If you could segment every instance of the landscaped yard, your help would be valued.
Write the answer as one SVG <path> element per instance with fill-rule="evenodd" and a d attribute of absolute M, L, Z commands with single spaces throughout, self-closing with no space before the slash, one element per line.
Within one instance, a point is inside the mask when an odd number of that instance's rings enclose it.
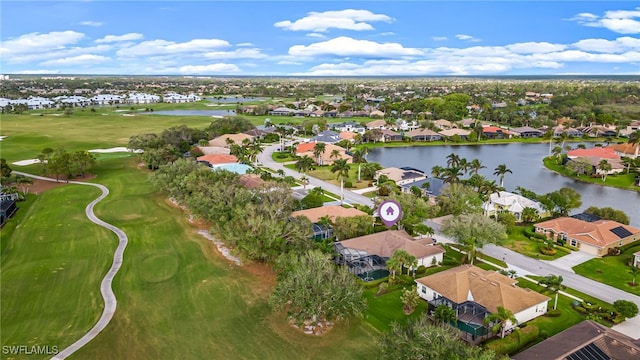
<path fill-rule="evenodd" d="M 525 226 L 514 226 L 512 230 L 503 246 L 524 255 L 541 260 L 555 260 L 570 253 L 570 250 L 557 245 L 553 248 L 557 251 L 554 255 L 547 255 L 540 252 L 540 248 L 545 245 L 542 241 L 527 238 L 524 234 Z"/>
<path fill-rule="evenodd" d="M 341 181 L 338 181 L 336 173 L 331 172 L 331 166 L 316 166 L 315 170 L 308 171 L 307 175 L 339 186 Z M 344 182 L 351 182 L 353 186 L 349 188 L 345 187 L 345 189 L 361 189 L 369 187 L 371 180 L 366 180 L 362 179 L 359 183 L 357 180 L 358 168 L 358 164 L 350 164 L 349 177 Z M 295 164 L 288 164 L 290 165 L 285 165 L 286 167 L 297 171 Z"/>
<path fill-rule="evenodd" d="M 630 246 L 625 246 L 625 251 L 617 256 L 607 256 L 600 258 L 595 258 L 579 265 L 573 268 L 576 273 L 599 282 L 604 283 L 636 295 L 640 295 L 640 285 L 632 286 L 630 284 L 633 280 L 633 275 L 629 272 L 631 268 L 628 264 L 634 252 L 640 251 L 640 241 L 639 241 Z M 640 283 L 640 274 L 635 281 Z"/>
<path fill-rule="evenodd" d="M 601 177 L 593 177 L 585 175 L 576 175 L 565 167 L 557 163 L 556 158 L 548 157 L 543 160 L 545 166 L 549 169 L 565 176 L 585 182 L 630 190 L 640 192 L 640 187 L 634 185 L 636 175 L 635 173 L 621 174 L 616 174 L 608 175 L 603 182 Z"/>

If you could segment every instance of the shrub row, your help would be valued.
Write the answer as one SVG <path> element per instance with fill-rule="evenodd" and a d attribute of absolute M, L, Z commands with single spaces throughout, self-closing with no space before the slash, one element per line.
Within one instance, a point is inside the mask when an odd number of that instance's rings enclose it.
<path fill-rule="evenodd" d="M 538 326 L 530 325 L 524 328 L 514 330 L 511 334 L 502 339 L 490 342 L 485 346 L 489 349 L 493 350 L 496 354 L 501 355 L 514 354 L 532 342 L 537 341 L 539 334 Z"/>
<path fill-rule="evenodd" d="M 526 227 L 524 230 L 524 234 L 527 238 L 531 239 L 535 239 L 542 240 L 542 241 L 547 240 L 547 237 L 545 235 L 537 233 L 535 233 L 535 231 L 533 227 Z"/>

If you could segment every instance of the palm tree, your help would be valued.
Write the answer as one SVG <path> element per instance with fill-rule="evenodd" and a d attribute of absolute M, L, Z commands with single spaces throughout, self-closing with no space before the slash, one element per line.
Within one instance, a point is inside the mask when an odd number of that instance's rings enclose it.
<path fill-rule="evenodd" d="M 335 149 L 331 151 L 330 158 L 333 159 L 335 158 L 336 159 L 340 158 L 340 151 L 337 149 Z"/>
<path fill-rule="evenodd" d="M 460 182 L 460 178 L 462 177 L 463 173 L 462 174 L 462 169 L 456 166 L 452 166 L 450 167 L 444 168 L 441 174 L 440 174 L 443 182 L 451 184 Z"/>
<path fill-rule="evenodd" d="M 477 159 L 473 159 L 469 164 L 470 169 L 472 169 L 473 173 L 477 175 L 482 168 L 486 168 L 487 167 L 482 165 L 480 160 L 476 158 Z"/>
<path fill-rule="evenodd" d="M 322 165 L 321 157 L 319 156 L 325 152 L 326 148 L 326 144 L 321 142 L 315 144 L 313 149 L 313 153 L 316 159 L 316 163 L 319 165 Z"/>
<path fill-rule="evenodd" d="M 504 187 L 504 178 L 507 172 L 508 173 L 512 173 L 512 171 L 511 170 L 507 168 L 506 164 L 500 164 L 493 170 L 495 170 L 493 174 L 494 175 L 498 176 L 500 180 L 500 187 Z"/>
<path fill-rule="evenodd" d="M 295 165 L 296 169 L 297 169 L 304 174 L 305 173 L 309 170 L 313 168 L 314 162 L 309 156 L 305 155 L 296 162 Z"/>
<path fill-rule="evenodd" d="M 561 146 L 555 146 L 552 151 L 552 153 L 556 158 L 559 161 L 563 150 Z"/>
<path fill-rule="evenodd" d="M 566 286 L 562 285 L 563 280 L 562 276 L 556 275 L 549 275 L 542 279 L 538 281 L 539 284 L 545 286 L 548 292 L 555 295 L 554 310 L 557 308 L 558 294 Z"/>
<path fill-rule="evenodd" d="M 499 329 L 501 332 L 501 338 L 504 338 L 506 328 L 508 323 L 515 325 L 517 324 L 517 320 L 511 311 L 501 306 L 497 306 L 497 312 L 489 315 L 484 319 L 484 324 L 487 325 L 491 323 L 494 323 L 491 328 L 491 332 L 497 333 Z"/>
<path fill-rule="evenodd" d="M 303 186 L 303 190 L 306 190 L 306 187 L 309 183 L 309 178 L 307 178 L 307 177 L 303 175 L 300 179 L 300 181 Z"/>
<path fill-rule="evenodd" d="M 348 178 L 349 174 L 350 166 L 345 159 L 337 159 L 334 163 L 331 169 L 331 173 L 337 173 L 337 177 L 340 181 L 341 187 L 341 204 L 344 204 L 344 178 Z"/>
<path fill-rule="evenodd" d="M 440 178 L 444 171 L 444 168 L 441 166 L 437 165 L 432 167 L 431 174 L 436 178 Z"/>
<path fill-rule="evenodd" d="M 401 267 L 401 263 L 396 258 L 392 257 L 386 261 L 386 266 L 390 273 L 390 279 L 389 284 L 391 285 L 395 277 L 396 273 L 402 269 Z"/>
<path fill-rule="evenodd" d="M 352 162 L 358 164 L 358 175 L 357 180 L 360 181 L 361 179 L 361 165 L 362 163 L 366 163 L 366 159 L 364 158 L 365 154 L 364 150 L 358 149 L 357 149 L 352 152 Z"/>
<path fill-rule="evenodd" d="M 496 183 L 495 180 L 489 181 L 487 180 L 482 183 L 478 188 L 478 192 L 479 192 L 484 201 L 487 201 L 491 195 L 491 194 L 498 193 L 504 190 L 504 188 Z"/>
<path fill-rule="evenodd" d="M 460 163 L 460 158 L 457 154 L 453 153 L 451 153 L 446 157 L 447 159 L 447 166 L 451 167 L 455 167 L 459 165 Z"/>
<path fill-rule="evenodd" d="M 640 273 L 640 268 L 639 268 L 636 266 L 632 266 L 629 272 L 633 277 L 633 279 L 631 284 L 632 286 L 636 286 L 637 285 L 636 280 L 637 275 Z"/>
<path fill-rule="evenodd" d="M 598 165 L 598 170 L 600 170 L 602 175 L 602 181 L 606 181 L 606 178 L 608 173 L 611 169 L 612 167 L 610 163 L 605 159 L 601 159 Z"/>
<path fill-rule="evenodd" d="M 439 304 L 434 310 L 433 316 L 436 323 L 443 325 L 450 325 L 456 322 L 457 318 L 456 310 L 444 304 Z"/>

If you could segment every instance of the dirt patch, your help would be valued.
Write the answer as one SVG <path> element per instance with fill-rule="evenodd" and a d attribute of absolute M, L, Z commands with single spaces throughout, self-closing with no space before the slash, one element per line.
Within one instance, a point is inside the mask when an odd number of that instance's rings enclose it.
<path fill-rule="evenodd" d="M 27 186 L 28 192 L 37 195 L 41 193 L 50 189 L 65 185 L 67 184 L 66 179 L 62 179 L 58 182 L 36 179 L 32 179 L 33 183 Z M 85 175 L 85 176 L 72 179 L 74 181 L 85 181 L 93 179 L 97 176 L 93 175 Z M 15 184 L 21 192 L 21 185 Z"/>

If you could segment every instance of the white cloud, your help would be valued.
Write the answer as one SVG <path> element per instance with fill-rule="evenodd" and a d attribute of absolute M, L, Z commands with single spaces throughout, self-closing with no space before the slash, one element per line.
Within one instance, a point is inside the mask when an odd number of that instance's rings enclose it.
<path fill-rule="evenodd" d="M 231 51 L 208 52 L 204 54 L 204 57 L 211 59 L 234 59 L 245 58 L 258 59 L 265 58 L 268 56 L 261 53 L 259 49 L 247 49 L 241 48 L 243 49 L 238 49 Z"/>
<path fill-rule="evenodd" d="M 477 42 L 482 41 L 470 35 L 462 34 L 457 34 L 456 37 L 457 39 L 465 41 L 473 42 Z"/>
<path fill-rule="evenodd" d="M 111 60 L 109 57 L 97 55 L 89 54 L 80 55 L 45 61 L 39 64 L 45 66 L 58 66 L 81 65 L 92 65 L 107 62 Z"/>
<path fill-rule="evenodd" d="M 397 35 L 393 32 L 384 32 L 377 35 L 381 36 L 390 36 Z"/>
<path fill-rule="evenodd" d="M 375 14 L 367 10 L 345 9 L 346 10 L 319 12 L 309 12 L 307 16 L 294 21 L 284 20 L 274 24 L 275 27 L 293 31 L 326 32 L 330 29 L 337 29 L 359 31 L 374 30 L 373 26 L 368 22 L 381 22 L 392 23 L 395 19 L 383 14 Z"/>
<path fill-rule="evenodd" d="M 224 40 L 214 39 L 195 39 L 187 42 L 181 43 L 158 39 L 158 40 L 145 41 L 118 51 L 118 56 L 129 57 L 156 55 L 164 55 L 184 53 L 200 53 L 222 48 L 231 47 L 230 43 Z"/>
<path fill-rule="evenodd" d="M 507 45 L 506 48 L 511 51 L 515 53 L 524 54 L 541 53 L 545 53 L 557 51 L 561 51 L 567 48 L 567 46 L 562 44 L 554 44 L 546 42 L 528 42 L 524 43 L 519 43 Z"/>
<path fill-rule="evenodd" d="M 128 34 L 120 35 L 108 35 L 102 38 L 95 41 L 97 43 L 110 43 L 115 42 L 128 41 L 139 40 L 143 38 L 143 35 L 138 33 L 126 33 Z"/>
<path fill-rule="evenodd" d="M 606 53 L 617 53 L 632 50 L 640 50 L 640 39 L 629 37 L 622 37 L 614 40 L 598 39 L 587 39 L 581 40 L 573 44 L 574 47 L 584 51 L 588 51 Z"/>
<path fill-rule="evenodd" d="M 61 32 L 52 32 L 43 34 L 37 33 L 31 33 L 22 35 L 15 39 L 10 39 L 2 42 L 0 46 L 0 53 L 3 57 L 17 55 L 35 53 L 35 52 L 42 53 L 63 48 L 68 45 L 76 43 L 85 37 L 85 34 L 69 30 Z"/>
<path fill-rule="evenodd" d="M 99 46 L 81 47 L 74 47 L 51 49 L 45 49 L 40 52 L 36 52 L 25 54 L 21 54 L 14 56 L 3 57 L 3 61 L 12 64 L 23 64 L 36 61 L 45 61 L 53 59 L 57 59 L 76 56 L 86 54 L 104 53 L 112 50 L 114 48 L 109 45 L 97 45 Z"/>
<path fill-rule="evenodd" d="M 323 39 L 327 37 L 323 34 L 319 33 L 309 33 L 305 35 L 308 37 L 318 38 Z"/>
<path fill-rule="evenodd" d="M 577 21 L 580 24 L 592 27 L 601 27 L 622 34 L 635 34 L 640 33 L 640 7 L 638 7 L 633 10 L 615 10 L 605 11 L 604 16 L 599 16 L 589 13 L 582 13 L 577 15 L 569 20 Z"/>
<path fill-rule="evenodd" d="M 433 36 L 431 39 L 434 41 L 445 41 L 449 39 L 445 36 Z"/>
<path fill-rule="evenodd" d="M 282 60 L 284 61 L 280 61 L 276 63 L 279 65 L 303 65 L 303 63 L 294 61 Z"/>
<path fill-rule="evenodd" d="M 104 24 L 103 22 L 93 21 L 82 21 L 80 24 L 85 26 L 98 27 L 102 26 Z"/>
<path fill-rule="evenodd" d="M 61 72 L 58 70 L 41 70 L 35 69 L 37 70 L 29 69 L 27 70 L 22 70 L 14 72 L 17 74 L 31 75 L 36 74 L 34 75 L 43 74 L 58 74 Z"/>
<path fill-rule="evenodd" d="M 348 37 L 339 37 L 327 41 L 311 44 L 307 46 L 303 45 L 295 45 L 289 48 L 289 55 L 295 56 L 310 57 L 323 56 L 321 55 L 347 57 L 345 56 L 360 57 L 385 58 L 391 57 L 412 56 L 422 55 L 424 51 L 414 48 L 406 48 L 398 43 L 379 43 L 367 40 L 358 40 Z"/>
<path fill-rule="evenodd" d="M 230 64 L 218 63 L 220 64 L 198 65 L 190 65 L 179 67 L 177 70 L 178 73 L 185 74 L 192 74 L 196 75 L 203 74 L 240 73 L 240 68 L 234 64 Z"/>
<path fill-rule="evenodd" d="M 252 43 L 248 42 L 244 43 L 239 43 L 235 45 L 238 47 L 253 47 L 254 45 Z"/>

